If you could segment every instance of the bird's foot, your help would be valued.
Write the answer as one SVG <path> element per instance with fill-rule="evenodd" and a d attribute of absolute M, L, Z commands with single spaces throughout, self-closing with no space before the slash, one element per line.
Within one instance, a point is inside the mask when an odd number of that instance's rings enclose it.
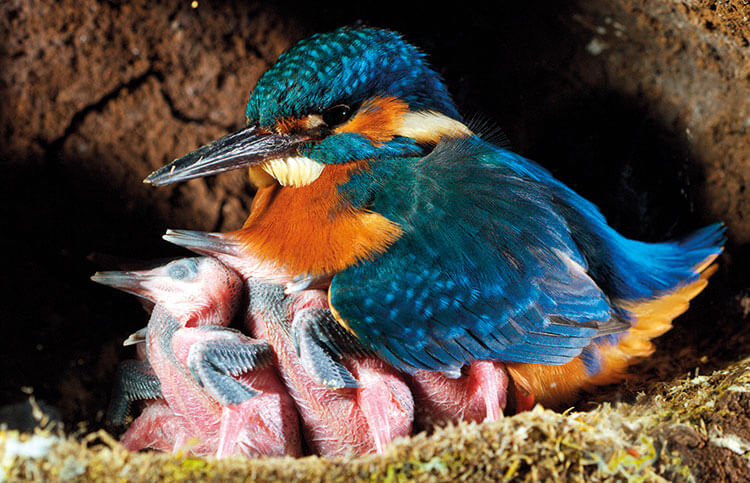
<path fill-rule="evenodd" d="M 125 448 L 131 451 L 138 451 L 142 449 L 149 448 L 172 453 L 176 440 L 184 439 L 184 420 L 175 414 L 173 410 L 162 400 L 157 400 L 148 403 L 143 412 L 135 419 L 122 436 L 120 441 Z"/>
<path fill-rule="evenodd" d="M 484 402 L 484 420 L 494 421 L 503 417 L 503 412 L 507 404 L 508 381 L 507 371 L 502 363 L 490 361 L 475 361 L 470 366 L 468 370 L 468 374 L 471 381 L 475 387 L 476 395 Z"/>

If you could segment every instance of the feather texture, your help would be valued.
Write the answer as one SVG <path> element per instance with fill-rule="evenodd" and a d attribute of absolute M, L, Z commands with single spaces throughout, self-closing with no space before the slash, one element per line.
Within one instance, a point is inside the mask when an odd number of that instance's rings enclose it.
<path fill-rule="evenodd" d="M 473 361 L 486 359 L 535 364 L 556 365 L 573 364 L 583 379 L 607 372 L 620 372 L 627 363 L 615 364 L 612 352 L 599 352 L 600 345 L 617 347 L 619 343 L 650 347 L 647 336 L 637 343 L 608 333 L 622 331 L 642 320 L 641 313 L 632 309 L 633 303 L 658 297 L 694 283 L 701 276 L 698 268 L 721 251 L 723 228 L 715 224 L 682 241 L 651 244 L 628 240 L 609 227 L 595 207 L 554 179 L 545 169 L 515 154 L 472 137 L 442 141 L 431 154 L 423 158 L 381 160 L 370 169 L 354 175 L 342 191 L 361 192 L 365 186 L 371 209 L 399 225 L 404 233 L 388 251 L 374 259 L 359 263 L 334 276 L 330 296 L 331 306 L 352 331 L 390 363 L 403 370 L 425 369 L 452 372 Z M 685 297 L 678 297 L 682 304 L 664 317 L 670 320 L 686 309 Z M 628 362 L 640 353 L 633 348 L 628 358 Z M 573 377 L 570 387 L 580 387 Z"/>
<path fill-rule="evenodd" d="M 381 180 L 376 170 L 363 175 L 371 177 L 367 185 L 380 181 L 388 184 L 375 190 L 371 208 L 401 226 L 404 235 L 383 255 L 350 268 L 335 276 L 331 288 L 331 304 L 356 334 L 394 365 L 404 370 L 423 369 L 450 371 L 480 358 L 561 365 L 579 354 L 598 333 L 598 321 L 608 321 L 612 315 L 608 299 L 586 272 L 587 263 L 578 250 L 548 188 L 530 177 L 524 177 L 498 162 L 498 151 L 475 138 L 445 142 L 423 159 L 380 161 L 380 169 L 386 168 L 390 176 Z"/>

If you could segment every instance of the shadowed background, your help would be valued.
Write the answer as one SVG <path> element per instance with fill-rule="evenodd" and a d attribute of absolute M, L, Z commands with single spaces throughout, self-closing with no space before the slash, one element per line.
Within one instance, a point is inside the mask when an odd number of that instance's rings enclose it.
<path fill-rule="evenodd" d="M 200 2 L 195 9 L 187 1 L 129 2 L 87 0 L 51 2 L 7 1 L 0 6 L 0 157 L 3 167 L 0 182 L 3 270 L 0 280 L 0 354 L 0 419 L 12 426 L 24 425 L 22 403 L 30 392 L 70 427 L 83 420 L 92 428 L 101 427 L 115 366 L 130 354 L 120 342 L 148 320 L 134 298 L 94 284 L 87 279 L 95 270 L 115 268 L 113 264 L 182 254 L 160 238 L 167 227 L 225 231 L 241 226 L 253 194 L 241 171 L 158 189 L 140 183 L 149 172 L 198 146 L 243 125 L 244 105 L 257 79 L 289 45 L 309 34 L 358 22 L 396 30 L 424 50 L 445 79 L 463 114 L 489 133 L 501 128 L 516 151 L 537 161 L 601 208 L 614 227 L 631 237 L 649 241 L 678 237 L 713 221 L 725 220 L 731 241 L 709 288 L 658 342 L 658 354 L 636 369 L 642 380 L 668 380 L 699 368 L 704 373 L 750 353 L 750 284 L 750 33 L 747 1 L 650 2 L 629 0 L 499 2 L 491 7 L 465 5 L 461 10 L 392 6 L 355 7 L 349 2 L 328 2 L 322 7 L 303 2 Z M 645 383 L 633 382 L 605 392 L 607 398 L 628 398 Z"/>

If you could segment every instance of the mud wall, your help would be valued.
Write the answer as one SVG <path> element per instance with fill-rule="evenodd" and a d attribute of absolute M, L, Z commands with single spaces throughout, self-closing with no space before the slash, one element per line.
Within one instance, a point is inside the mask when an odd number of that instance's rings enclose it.
<path fill-rule="evenodd" d="M 625 1 L 510 2 L 452 10 L 405 8 L 401 5 L 354 8 L 349 2 L 329 2 L 322 7 L 302 2 L 199 2 L 196 9 L 184 1 L 134 2 L 84 0 L 51 2 L 11 0 L 0 5 L 0 140 L 3 274 L 0 295 L 3 336 L 0 340 L 0 416 L 12 426 L 24 426 L 23 402 L 30 392 L 48 405 L 50 412 L 72 427 L 84 420 L 92 429 L 100 426 L 114 368 L 128 354 L 119 343 L 147 320 L 133 299 L 87 281 L 95 270 L 181 253 L 159 239 L 168 227 L 226 231 L 238 227 L 245 218 L 253 192 L 238 172 L 157 190 L 140 183 L 145 175 L 170 160 L 243 124 L 244 103 L 257 79 L 286 47 L 308 34 L 360 21 L 398 30 L 427 53 L 448 84 L 465 116 L 490 133 L 499 127 L 517 151 L 539 162 L 599 206 L 615 227 L 632 237 L 653 241 L 679 236 L 712 221 L 726 221 L 731 242 L 710 288 L 660 341 L 658 354 L 638 369 L 642 381 L 667 380 L 696 369 L 717 369 L 748 354 L 750 298 L 750 8 L 746 1 Z M 636 382 L 616 390 L 625 398 L 648 383 Z"/>

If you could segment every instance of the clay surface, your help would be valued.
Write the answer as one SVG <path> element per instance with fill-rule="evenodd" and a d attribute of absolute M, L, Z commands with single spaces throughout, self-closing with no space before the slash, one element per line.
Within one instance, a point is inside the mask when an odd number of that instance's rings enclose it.
<path fill-rule="evenodd" d="M 167 228 L 227 231 L 241 226 L 253 195 L 241 171 L 156 190 L 140 182 L 150 171 L 202 144 L 244 125 L 244 105 L 257 79 L 289 45 L 310 34 L 359 21 L 400 31 L 425 51 L 446 80 L 466 118 L 491 137 L 500 127 L 517 151 L 539 162 L 599 206 L 614 226 L 630 237 L 653 241 L 680 236 L 716 220 L 726 221 L 730 238 L 719 272 L 671 332 L 659 339 L 656 355 L 636 368 L 634 381 L 583 398 L 577 409 L 588 410 L 605 401 L 632 401 L 639 391 L 657 397 L 653 384 L 724 369 L 749 353 L 750 333 L 750 6 L 744 0 L 508 2 L 451 9 L 409 9 L 404 5 L 353 6 L 351 2 L 243 2 L 154 2 L 10 0 L 0 5 L 0 212 L 3 227 L 0 242 L 5 261 L 0 284 L 0 317 L 4 331 L 0 343 L 0 416 L 12 427 L 28 427 L 23 403 L 31 393 L 72 431 L 81 420 L 91 429 L 100 429 L 116 363 L 129 355 L 120 342 L 148 319 L 133 298 L 92 284 L 87 278 L 96 270 L 139 266 L 139 261 L 178 255 L 179 251 L 159 239 Z M 699 479 L 719 474 L 728 481 L 749 478 L 746 459 L 717 442 L 719 432 L 750 441 L 747 397 L 728 392 L 700 427 L 664 429 L 660 435 Z M 698 384 L 689 391 L 711 391 Z"/>

